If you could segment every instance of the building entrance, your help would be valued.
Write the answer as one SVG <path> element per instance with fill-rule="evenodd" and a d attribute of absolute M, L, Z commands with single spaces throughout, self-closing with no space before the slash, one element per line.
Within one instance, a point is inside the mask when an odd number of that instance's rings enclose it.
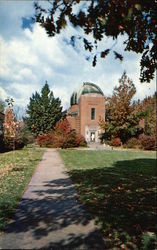
<path fill-rule="evenodd" d="M 89 141 L 94 142 L 95 142 L 95 132 L 91 132 L 91 137 L 90 135 L 91 139 L 90 137 L 91 140 Z"/>

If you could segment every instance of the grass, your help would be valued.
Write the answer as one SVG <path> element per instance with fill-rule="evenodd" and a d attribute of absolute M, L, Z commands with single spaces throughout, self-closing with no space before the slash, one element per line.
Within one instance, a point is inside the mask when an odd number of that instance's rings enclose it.
<path fill-rule="evenodd" d="M 8 221 L 11 217 L 15 209 L 17 204 L 26 188 L 31 178 L 33 173 L 43 154 L 43 150 L 33 147 L 25 147 L 24 149 L 20 150 L 13 151 L 5 153 L 0 153 L 0 231 L 1 233 L 4 229 Z"/>
<path fill-rule="evenodd" d="M 96 223 L 100 226 L 108 249 L 155 249 L 156 245 L 156 238 L 155 234 L 156 230 L 156 177 L 156 157 L 155 152 L 138 152 L 116 151 L 86 151 L 72 150 L 59 150 L 60 154 L 65 164 L 78 191 L 81 201 L 89 210 L 95 218 Z"/>

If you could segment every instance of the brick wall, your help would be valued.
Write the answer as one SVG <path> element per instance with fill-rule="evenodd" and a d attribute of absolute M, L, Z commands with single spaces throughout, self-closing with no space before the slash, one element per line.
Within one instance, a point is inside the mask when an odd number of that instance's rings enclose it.
<path fill-rule="evenodd" d="M 67 116 L 67 119 L 70 124 L 71 128 L 76 130 L 78 134 L 79 132 L 80 134 L 80 121 L 79 117 L 77 117 Z"/>
<path fill-rule="evenodd" d="M 76 129 L 76 131 L 85 137 L 85 130 L 87 126 L 92 127 L 98 127 L 100 117 L 104 119 L 105 120 L 105 97 L 99 94 L 85 94 L 80 97 L 78 105 L 73 105 L 69 108 L 67 118 L 70 124 L 72 129 Z M 93 121 L 91 118 L 91 109 L 94 108 L 95 108 L 95 118 Z"/>
<path fill-rule="evenodd" d="M 85 135 L 85 126 L 97 126 L 99 122 L 100 117 L 104 119 L 105 119 L 105 100 L 104 96 L 97 94 L 85 94 L 80 97 L 79 103 L 80 121 L 80 132 L 84 137 Z M 95 119 L 93 120 L 91 120 L 91 109 L 94 108 L 95 108 Z"/>

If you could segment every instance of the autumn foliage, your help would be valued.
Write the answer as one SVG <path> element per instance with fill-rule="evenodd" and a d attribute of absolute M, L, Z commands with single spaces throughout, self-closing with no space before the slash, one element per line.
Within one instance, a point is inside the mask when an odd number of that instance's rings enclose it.
<path fill-rule="evenodd" d="M 124 146 L 126 148 L 140 148 L 141 147 L 140 140 L 137 138 L 133 137 L 129 139 Z"/>
<path fill-rule="evenodd" d="M 104 135 L 107 139 L 108 140 L 112 140 L 112 138 L 120 138 L 120 141 L 124 144 L 129 139 L 134 136 L 135 137 L 142 133 L 142 129 L 139 125 L 139 119 L 140 119 L 136 114 L 134 107 L 132 104 L 132 99 L 136 92 L 136 90 L 135 86 L 132 81 L 132 80 L 127 77 L 126 73 L 125 71 L 119 81 L 119 86 L 114 88 L 112 96 L 107 98 L 106 105 L 106 115 L 105 122 L 102 121 L 104 120 L 100 120 L 99 124 L 102 129 L 105 129 L 105 135 Z"/>
<path fill-rule="evenodd" d="M 55 129 L 46 134 L 40 135 L 37 138 L 37 144 L 40 146 L 44 147 L 63 148 L 68 148 L 82 146 L 86 146 L 86 143 L 84 137 L 76 133 L 76 131 L 71 129 L 70 125 L 67 119 L 66 118 L 57 123 Z"/>
<path fill-rule="evenodd" d="M 133 148 L 140 148 L 146 150 L 156 150 L 156 128 L 157 124 L 156 115 L 156 104 L 157 96 L 156 92 L 153 96 L 146 97 L 144 100 L 133 101 L 133 98 L 136 92 L 136 88 L 131 79 L 130 80 L 127 76 L 125 71 L 119 81 L 119 86 L 114 88 L 113 93 L 111 97 L 106 98 L 106 114 L 105 121 L 102 119 L 99 120 L 99 125 L 104 132 L 100 137 L 101 141 L 108 143 L 113 146 L 120 146 L 122 143 L 124 147 Z"/>
<path fill-rule="evenodd" d="M 121 141 L 119 137 L 115 138 L 114 137 L 111 141 L 111 145 L 116 147 L 121 146 Z"/>
<path fill-rule="evenodd" d="M 146 150 L 156 150 L 157 148 L 157 146 L 156 137 L 148 135 L 143 135 L 145 134 L 141 135 L 140 135 L 139 139 L 140 141 L 141 147 Z"/>
<path fill-rule="evenodd" d="M 17 148 L 25 146 L 19 142 L 17 134 L 18 134 L 19 124 L 19 122 L 17 121 L 15 121 L 14 112 L 12 107 L 9 107 L 5 112 L 4 127 L 4 148 L 8 150 L 11 150 Z"/>
<path fill-rule="evenodd" d="M 16 131 L 18 129 L 19 123 L 18 121 L 15 122 L 13 109 L 12 108 L 8 108 L 5 112 L 4 127 L 4 134 L 5 136 L 9 136 L 11 138 L 15 137 Z"/>
<path fill-rule="evenodd" d="M 141 101 L 139 100 L 135 102 L 134 103 L 134 108 L 136 112 L 144 121 L 144 133 L 147 135 L 151 135 L 155 137 L 156 137 L 157 119 L 156 120 L 157 112 L 157 92 L 155 92 L 153 96 L 148 96 Z"/>
<path fill-rule="evenodd" d="M 15 118 L 14 112 L 12 107 L 10 107 L 5 111 L 4 128 L 4 137 L 3 142 L 4 146 L 4 150 L 10 150 L 22 148 L 29 143 L 31 143 L 33 142 L 33 138 L 29 131 L 27 130 L 23 121 L 16 121 Z"/>

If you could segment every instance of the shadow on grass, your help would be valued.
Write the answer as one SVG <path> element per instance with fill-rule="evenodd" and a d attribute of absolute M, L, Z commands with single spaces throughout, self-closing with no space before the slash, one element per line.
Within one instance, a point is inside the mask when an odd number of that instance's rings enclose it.
<path fill-rule="evenodd" d="M 133 159 L 135 160 L 117 161 L 112 167 L 104 168 L 83 169 L 71 170 L 70 174 L 74 183 L 76 184 L 81 200 L 94 215 L 97 221 L 101 227 L 105 238 L 109 248 L 122 246 L 128 249 L 133 249 L 137 247 L 139 249 L 155 249 L 155 235 L 156 227 L 155 229 L 156 213 L 156 199 L 155 195 L 156 189 L 156 159 Z"/>

